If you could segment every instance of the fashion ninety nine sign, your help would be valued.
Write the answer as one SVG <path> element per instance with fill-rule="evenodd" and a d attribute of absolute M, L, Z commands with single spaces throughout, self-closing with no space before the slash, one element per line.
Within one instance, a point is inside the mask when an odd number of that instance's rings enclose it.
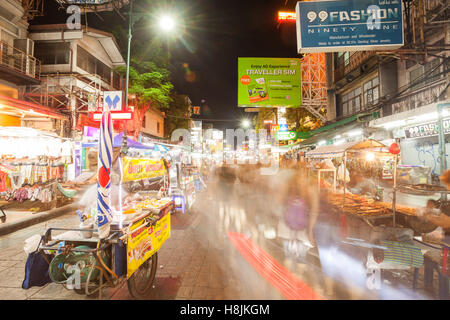
<path fill-rule="evenodd" d="M 425 124 L 419 125 L 404 128 L 406 138 L 413 138 L 426 137 L 437 136 L 439 133 L 439 126 L 437 122 L 433 122 Z M 450 133 L 450 119 L 446 119 L 444 120 L 443 121 L 443 128 L 444 134 L 446 134 Z"/>
<path fill-rule="evenodd" d="M 404 45 L 402 0 L 341 0 L 339 1 L 321 1 L 297 2 L 296 10 L 297 44 L 299 53 L 352 51 L 396 49 Z"/>

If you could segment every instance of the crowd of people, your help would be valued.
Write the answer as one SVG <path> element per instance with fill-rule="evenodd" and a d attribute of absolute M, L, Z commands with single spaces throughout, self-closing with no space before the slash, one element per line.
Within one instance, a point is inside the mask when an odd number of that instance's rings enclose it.
<path fill-rule="evenodd" d="M 214 232 L 221 242 L 227 230 L 236 231 L 250 236 L 254 241 L 277 240 L 281 237 L 301 240 L 307 245 L 307 249 L 318 250 L 322 272 L 335 278 L 342 279 L 354 277 L 354 270 L 336 267 L 336 256 L 341 255 L 342 260 L 350 259 L 342 243 L 344 239 L 342 216 L 327 202 L 328 190 L 312 187 L 318 185 L 307 173 L 306 163 L 299 161 L 294 161 L 279 170 L 273 175 L 267 175 L 261 174 L 262 165 L 224 165 L 215 167 L 209 174 L 207 191 L 210 201 L 208 205 L 211 210 L 211 219 L 215 219 L 217 228 Z M 435 214 L 436 228 L 440 227 L 448 238 L 449 227 L 447 215 L 443 214 L 438 219 Z M 442 180 L 450 189 L 450 173 L 448 172 L 442 176 Z M 429 207 L 435 208 L 437 203 L 430 203 Z M 429 217 L 427 210 L 424 220 Z M 363 260 L 360 267 L 362 271 Z"/>

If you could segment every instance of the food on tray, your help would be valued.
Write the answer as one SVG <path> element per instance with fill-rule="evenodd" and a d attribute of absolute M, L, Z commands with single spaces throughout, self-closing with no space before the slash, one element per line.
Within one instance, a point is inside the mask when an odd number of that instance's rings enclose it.
<path fill-rule="evenodd" d="M 345 213 L 356 214 L 362 216 L 379 216 L 390 215 L 389 208 L 384 207 L 380 202 L 376 202 L 371 199 L 367 199 L 361 196 L 356 195 L 352 194 L 346 194 L 345 198 L 345 202 L 343 210 Z M 331 204 L 337 208 L 342 210 L 344 196 L 345 195 L 341 194 L 334 193 L 330 195 L 329 200 L 330 204 Z"/>
<path fill-rule="evenodd" d="M 123 214 L 132 214 L 136 213 L 136 210 L 134 209 L 127 209 L 129 210 L 125 210 L 124 209 Z"/>
<path fill-rule="evenodd" d="M 171 200 L 169 199 L 147 199 L 141 202 L 136 205 L 136 209 L 158 209 L 167 205 Z"/>

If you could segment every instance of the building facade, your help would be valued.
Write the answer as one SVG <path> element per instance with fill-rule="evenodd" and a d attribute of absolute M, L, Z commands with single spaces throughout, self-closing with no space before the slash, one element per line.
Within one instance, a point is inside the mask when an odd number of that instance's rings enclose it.
<path fill-rule="evenodd" d="M 428 1 L 404 1 L 404 30 L 405 46 L 397 50 L 389 51 L 361 51 L 330 53 L 326 55 L 328 98 L 329 110 L 335 110 L 335 118 L 320 129 L 313 131 L 314 137 L 304 142 L 311 145 L 333 144 L 344 139 L 348 141 L 372 138 L 390 144 L 396 139 L 401 145 L 401 164 L 429 166 L 437 176 L 440 172 L 440 150 L 436 128 L 438 107 L 448 104 L 450 98 L 449 79 L 450 62 L 448 48 L 450 41 L 450 26 L 448 22 L 450 7 L 441 1 L 430 0 Z M 447 153 L 450 149 L 448 123 L 449 111 L 443 110 L 446 147 Z M 450 164 L 447 155 L 447 168 Z"/>
<path fill-rule="evenodd" d="M 30 84 L 26 86 L 21 93 L 24 100 L 44 105 L 67 115 L 70 125 L 66 127 L 65 134 L 70 137 L 72 133 L 81 134 L 83 127 L 90 124 L 89 113 L 103 108 L 103 96 L 106 91 L 123 91 L 123 79 L 114 69 L 119 66 L 125 66 L 125 62 L 113 36 L 109 33 L 83 26 L 80 30 L 71 30 L 65 25 L 36 25 L 30 27 L 30 37 L 35 43 L 35 55 L 41 62 L 41 85 Z M 43 130 L 49 123 L 29 124 Z"/>
<path fill-rule="evenodd" d="M 5 0 L 0 2 L 0 126 L 27 126 L 27 123 L 45 121 L 53 125 L 51 126 L 60 125 L 68 120 L 67 116 L 57 110 L 54 110 L 40 103 L 32 102 L 23 98 L 22 93 L 26 86 L 39 86 L 42 84 L 41 71 L 41 61 L 34 55 L 35 43 L 29 36 L 28 29 L 29 24 L 28 21 L 36 15 L 42 14 L 40 1 L 31 1 Z"/>
<path fill-rule="evenodd" d="M 159 138 L 165 138 L 164 126 L 164 122 L 165 114 L 157 109 L 151 107 L 144 113 L 142 121 L 141 132 L 148 136 L 151 136 Z"/>

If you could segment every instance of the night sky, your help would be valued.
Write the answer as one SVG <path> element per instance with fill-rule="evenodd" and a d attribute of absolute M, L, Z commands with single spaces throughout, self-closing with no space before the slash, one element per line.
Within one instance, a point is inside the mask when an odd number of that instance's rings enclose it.
<path fill-rule="evenodd" d="M 255 115 L 255 113 L 247 113 L 237 107 L 237 57 L 299 57 L 296 51 L 295 24 L 278 25 L 276 18 L 278 10 L 294 11 L 296 2 L 292 0 L 178 0 L 169 2 L 170 10 L 182 16 L 185 32 L 177 39 L 171 40 L 168 45 L 171 56 L 172 81 L 177 92 L 189 96 L 194 105 L 200 105 L 204 99 L 210 111 L 202 114 L 201 119 L 236 120 L 234 121 L 212 121 L 215 127 L 220 129 L 237 127 L 241 118 Z M 46 0 L 46 16 L 33 19 L 32 24 L 45 24 L 64 23 L 68 16 L 63 10 L 59 10 L 55 1 Z M 102 13 L 103 21 L 93 14 L 88 14 L 88 22 L 91 27 L 110 32 L 108 27 L 116 23 L 128 24 L 116 13 Z M 145 10 L 148 5 L 144 0 L 135 0 L 135 7 L 137 11 Z M 186 80 L 185 62 L 195 75 L 195 79 Z M 121 12 L 128 11 L 126 6 Z M 82 25 L 86 20 L 82 19 Z"/>

